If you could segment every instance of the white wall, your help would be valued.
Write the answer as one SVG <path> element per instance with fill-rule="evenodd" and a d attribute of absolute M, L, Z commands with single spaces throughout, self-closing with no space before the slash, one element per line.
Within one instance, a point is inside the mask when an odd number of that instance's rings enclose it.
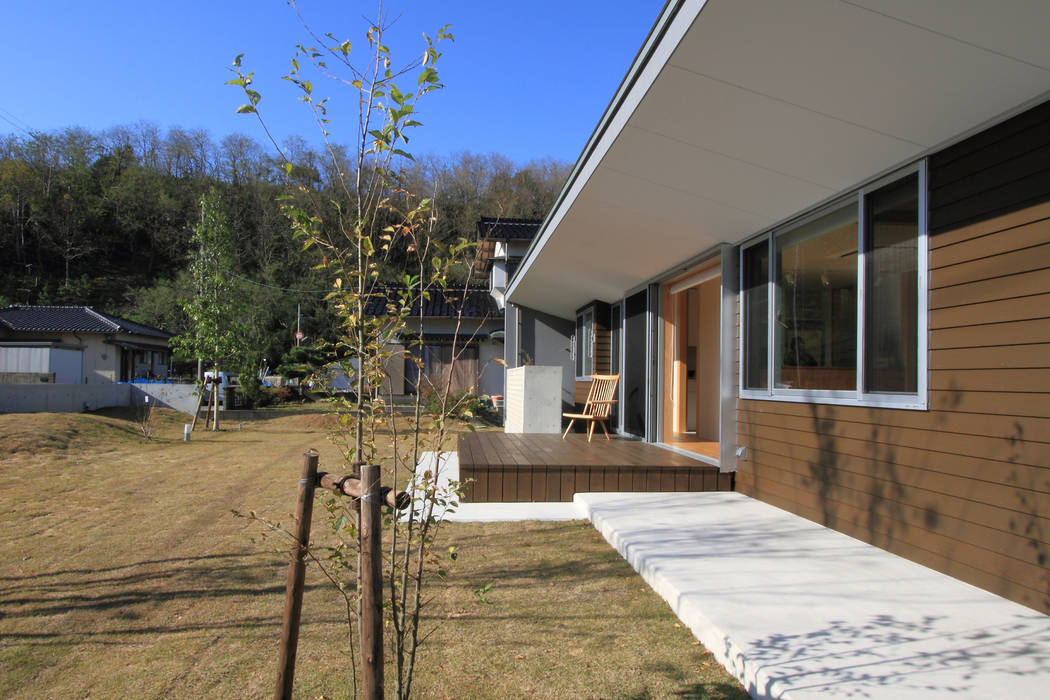
<path fill-rule="evenodd" d="M 504 367 L 494 360 L 498 358 L 502 359 L 504 343 L 489 339 L 479 342 L 479 370 L 478 393 L 484 395 L 496 395 L 503 394 L 504 388 Z"/>
<path fill-rule="evenodd" d="M 0 372 L 17 373 L 50 373 L 50 348 L 44 347 L 1 347 L 0 352 Z"/>

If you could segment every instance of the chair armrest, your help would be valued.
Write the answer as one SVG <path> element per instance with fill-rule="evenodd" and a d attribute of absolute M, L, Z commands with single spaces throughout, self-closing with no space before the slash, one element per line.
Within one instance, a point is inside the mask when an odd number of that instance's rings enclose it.
<path fill-rule="evenodd" d="M 613 404 L 617 403 L 617 400 L 592 400 L 587 403 L 594 404 Z"/>

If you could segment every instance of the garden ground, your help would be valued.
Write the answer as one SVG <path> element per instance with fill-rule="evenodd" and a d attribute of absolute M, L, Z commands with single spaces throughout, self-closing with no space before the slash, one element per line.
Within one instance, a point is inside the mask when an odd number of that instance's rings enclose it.
<path fill-rule="evenodd" d="M 259 522 L 234 516 L 234 510 L 288 523 L 303 451 L 318 449 L 322 470 L 341 471 L 339 450 L 326 439 L 330 420 L 323 415 L 289 412 L 217 433 L 195 433 L 190 443 L 181 442 L 183 416 L 161 411 L 153 440 L 146 442 L 132 413 L 0 415 L 0 491 L 3 495 L 0 548 L 0 697 L 69 697 L 127 695 L 138 697 L 255 697 L 272 695 L 287 561 L 286 541 L 264 535 Z M 441 546 L 458 546 L 459 558 L 447 582 L 434 581 L 426 619 L 431 633 L 422 652 L 415 688 L 418 697 L 626 697 L 743 698 L 743 690 L 682 627 L 666 606 L 585 521 L 553 523 L 449 523 L 441 531 Z M 346 697 L 349 691 L 347 641 L 342 598 L 312 566 L 308 573 L 296 677 L 296 697 Z M 324 509 L 315 510 L 314 530 L 324 537 Z M 484 597 L 474 592 L 492 583 Z"/>

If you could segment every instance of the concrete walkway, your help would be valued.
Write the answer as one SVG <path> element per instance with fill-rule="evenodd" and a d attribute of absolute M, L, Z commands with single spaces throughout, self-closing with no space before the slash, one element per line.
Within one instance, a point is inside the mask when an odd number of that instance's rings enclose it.
<path fill-rule="evenodd" d="M 464 504 L 444 517 L 454 521 L 589 520 L 728 670 L 739 678 L 754 698 L 812 699 L 845 698 L 1005 698 L 1012 700 L 1050 697 L 1050 617 L 1039 613 L 789 513 L 736 493 L 577 493 L 574 503 L 502 503 Z M 444 453 L 438 471 L 442 481 L 459 479 L 456 453 Z M 430 452 L 420 469 L 434 468 L 434 455 Z"/>
<path fill-rule="evenodd" d="M 1010 698 L 1050 698 L 1050 617 L 1011 602 L 771 506 L 736 493 L 577 494 L 594 526 L 669 604 L 675 613 L 756 698 Z"/>

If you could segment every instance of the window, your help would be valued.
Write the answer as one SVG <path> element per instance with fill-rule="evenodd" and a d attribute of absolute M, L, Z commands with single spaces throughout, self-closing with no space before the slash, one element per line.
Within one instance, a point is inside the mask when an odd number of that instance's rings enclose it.
<path fill-rule="evenodd" d="M 577 378 L 586 378 L 594 373 L 594 309 L 588 309 L 577 314 L 575 340 L 576 374 Z"/>
<path fill-rule="evenodd" d="M 925 309 L 919 302 L 925 300 L 924 176 L 920 165 L 904 176 L 875 184 L 788 227 L 776 230 L 741 251 L 741 397 L 921 408 L 925 406 Z"/>

